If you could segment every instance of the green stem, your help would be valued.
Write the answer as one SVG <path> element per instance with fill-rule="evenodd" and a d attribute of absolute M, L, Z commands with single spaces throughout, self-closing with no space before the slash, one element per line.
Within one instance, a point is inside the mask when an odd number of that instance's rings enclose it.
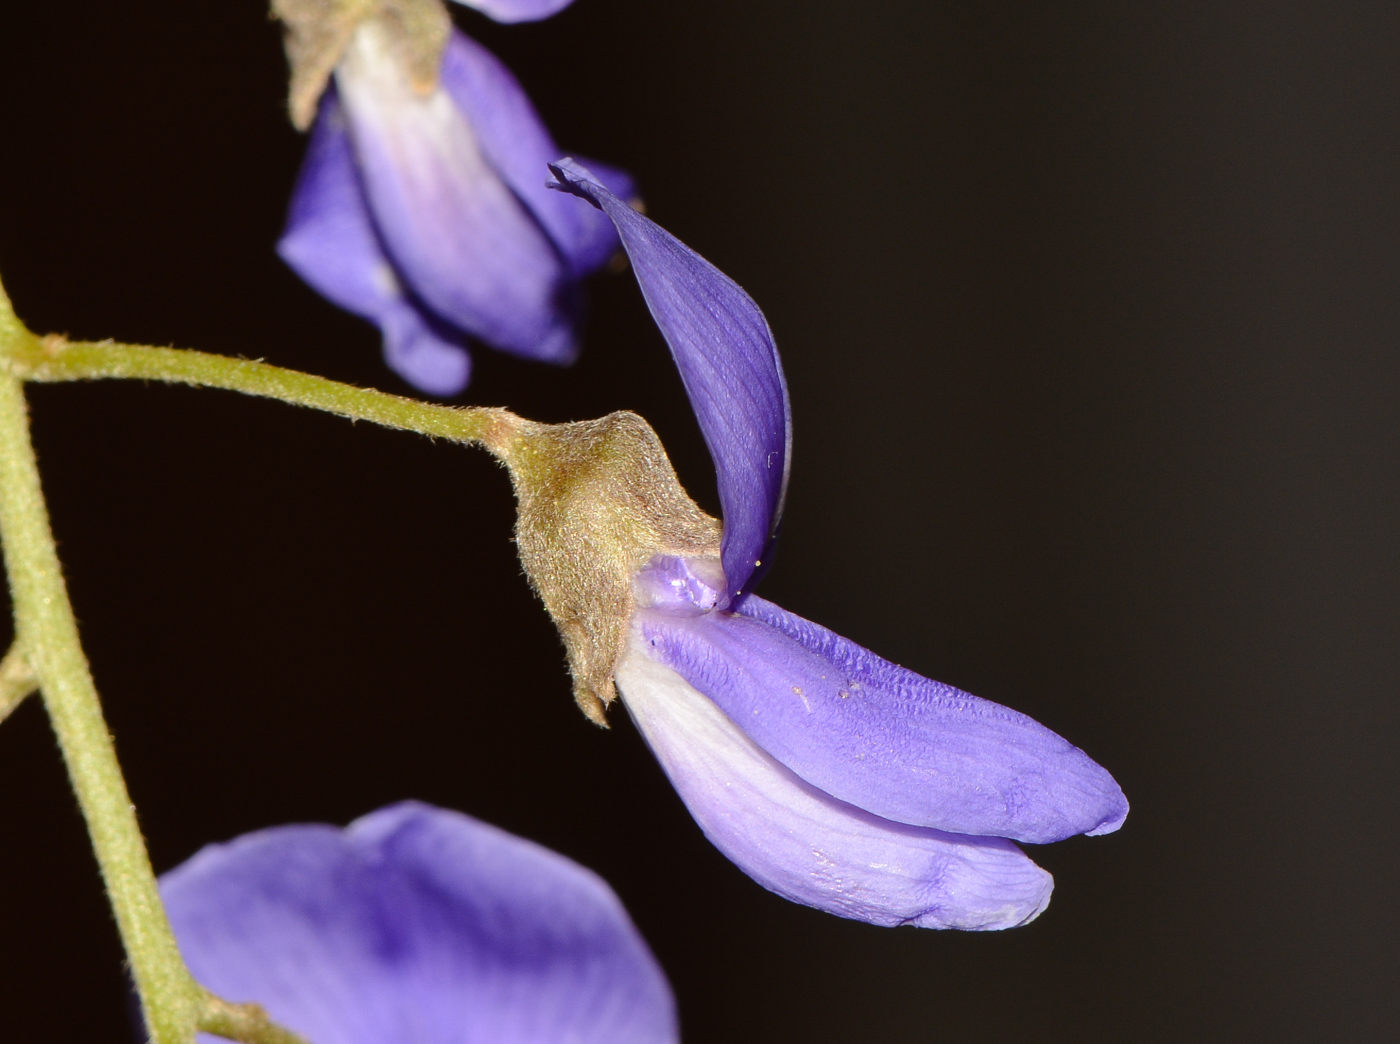
<path fill-rule="evenodd" d="M 16 376 L 30 381 L 53 382 L 110 378 L 135 378 L 226 389 L 308 407 L 350 418 L 465 443 L 482 444 L 495 452 L 514 429 L 515 417 L 506 410 L 480 407 L 448 407 L 354 386 L 268 364 L 194 351 L 104 342 L 70 342 L 55 336 L 41 338 L 24 331 L 24 336 L 12 337 L 3 364 Z"/>
<path fill-rule="evenodd" d="M 196 983 L 181 956 L 169 922 L 83 649 L 61 571 L 31 439 L 23 383 L 15 374 L 0 372 L 0 534 L 15 616 L 16 642 L 0 667 L 0 690 L 13 706 L 37 681 L 84 818 L 130 965 L 151 1044 L 193 1044 L 199 1029 L 255 1044 L 305 1044 L 273 1023 L 258 1008 L 227 1004 Z M 49 348 L 18 323 L 0 287 L 0 354 Z"/>
<path fill-rule="evenodd" d="M 0 376 L 0 528 L 19 638 L 36 676 L 85 820 L 135 979 L 152 1044 L 187 1044 L 192 1040 L 203 993 L 184 965 L 170 927 L 80 641 L 55 547 L 30 437 L 22 382 L 13 376 Z"/>
<path fill-rule="evenodd" d="M 14 709 L 38 688 L 38 682 L 20 645 L 16 642 L 0 664 L 0 722 L 4 721 Z"/>

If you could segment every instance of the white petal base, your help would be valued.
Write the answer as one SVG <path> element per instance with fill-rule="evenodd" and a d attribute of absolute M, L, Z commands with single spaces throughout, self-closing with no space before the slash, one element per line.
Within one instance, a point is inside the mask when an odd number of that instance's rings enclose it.
<path fill-rule="evenodd" d="M 619 691 L 638 727 L 707 837 L 731 860 L 763 886 L 791 900 L 842 916 L 884 926 L 910 924 L 922 927 L 993 930 L 1023 925 L 1038 916 L 1049 902 L 1054 880 L 1006 839 L 956 835 L 887 821 L 836 799 L 801 780 L 756 745 L 719 708 L 668 667 L 652 659 L 644 640 L 635 629 L 616 675 Z"/>

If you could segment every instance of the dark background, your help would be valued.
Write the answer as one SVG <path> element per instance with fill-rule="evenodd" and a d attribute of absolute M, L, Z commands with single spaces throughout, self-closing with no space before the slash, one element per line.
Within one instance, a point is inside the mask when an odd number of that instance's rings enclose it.
<path fill-rule="evenodd" d="M 1400 5 L 1378 2 L 1004 3 L 581 0 L 548 24 L 501 28 L 464 9 L 456 19 L 514 66 L 565 147 L 625 165 L 639 175 L 652 215 L 746 286 L 768 313 L 789 372 L 797 438 L 785 540 L 762 593 L 914 669 L 1033 714 L 1113 770 L 1134 806 L 1122 833 L 1033 850 L 1058 881 L 1050 911 L 1027 929 L 984 935 L 874 929 L 790 905 L 761 890 L 708 846 L 625 719 L 599 731 L 573 709 L 559 644 L 514 560 L 507 479 L 483 454 L 220 392 L 119 384 L 34 388 L 35 433 L 75 604 L 158 870 L 210 842 L 283 821 L 345 821 L 410 795 L 467 811 L 576 857 L 612 882 L 673 979 L 687 1042 L 1397 1040 L 1397 533 L 1400 529 Z M 0 275 L 34 330 L 204 348 L 407 392 L 378 360 L 378 334 L 303 288 L 271 252 L 303 144 L 283 118 L 280 36 L 260 3 L 80 3 L 0 8 Z M 25 1042 L 126 1041 L 120 951 L 41 707 L 30 702 L 0 732 L 0 1035 Z M 597 280 L 583 359 L 565 372 L 479 350 L 467 400 L 554 422 L 633 407 L 657 426 L 689 488 L 714 508 L 711 468 L 668 357 L 628 274 Z"/>

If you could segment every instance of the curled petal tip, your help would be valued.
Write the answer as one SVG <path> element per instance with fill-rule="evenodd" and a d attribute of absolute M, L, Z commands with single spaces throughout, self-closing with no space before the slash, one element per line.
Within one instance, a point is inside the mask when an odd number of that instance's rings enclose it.
<path fill-rule="evenodd" d="M 546 180 L 545 184 L 547 188 L 577 196 L 585 200 L 598 210 L 603 210 L 603 206 L 593 193 L 584 187 L 585 184 L 599 188 L 604 187 L 590 172 L 571 157 L 564 157 L 548 165 L 548 169 L 552 177 Z"/>

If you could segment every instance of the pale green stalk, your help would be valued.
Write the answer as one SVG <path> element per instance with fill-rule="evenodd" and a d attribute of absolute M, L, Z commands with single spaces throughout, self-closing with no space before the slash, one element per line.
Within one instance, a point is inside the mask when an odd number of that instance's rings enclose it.
<path fill-rule="evenodd" d="M 53 382 L 109 378 L 134 378 L 226 389 L 309 407 L 337 415 L 460 442 L 482 443 L 489 449 L 498 448 L 516 420 L 507 410 L 477 407 L 453 408 L 357 387 L 260 362 L 193 351 L 124 344 L 113 342 L 71 342 L 55 336 L 41 338 L 25 331 L 4 354 L 3 363 L 14 375 L 30 381 Z"/>
<path fill-rule="evenodd" d="M 81 645 L 54 544 L 30 439 L 23 385 L 17 377 L 0 375 L 0 525 L 18 635 L 41 690 L 72 784 L 82 810 L 141 998 L 152 1044 L 186 1044 L 192 1039 L 203 995 L 183 963 L 160 900 L 157 885 Z"/>
<path fill-rule="evenodd" d="M 37 337 L 18 321 L 0 287 L 0 530 L 15 612 L 17 643 L 0 666 L 0 720 L 37 686 L 42 694 L 86 822 L 136 983 L 152 1044 L 192 1044 L 197 1029 L 251 1044 L 304 1044 L 300 1037 L 272 1023 L 258 1006 L 228 1003 L 204 990 L 191 976 L 177 948 L 82 648 L 56 553 L 31 442 L 22 381 L 54 382 L 109 378 L 134 378 L 228 389 L 457 442 L 479 444 L 501 457 L 521 421 L 506 410 L 439 406 L 264 364 L 198 352 L 105 342 L 70 342 L 61 337 Z"/>
<path fill-rule="evenodd" d="M 38 685 L 87 827 L 128 958 L 152 1044 L 192 1044 L 199 1029 L 253 1044 L 304 1044 L 299 1037 L 271 1022 L 257 1005 L 233 1005 L 212 995 L 194 980 L 181 956 L 159 895 L 158 887 L 82 647 L 58 559 L 29 432 L 27 407 L 17 366 L 0 373 L 0 532 L 15 617 L 16 644 L 0 666 L 0 717 Z M 52 354 L 53 342 L 37 339 L 20 325 L 0 288 L 0 355 Z"/>

